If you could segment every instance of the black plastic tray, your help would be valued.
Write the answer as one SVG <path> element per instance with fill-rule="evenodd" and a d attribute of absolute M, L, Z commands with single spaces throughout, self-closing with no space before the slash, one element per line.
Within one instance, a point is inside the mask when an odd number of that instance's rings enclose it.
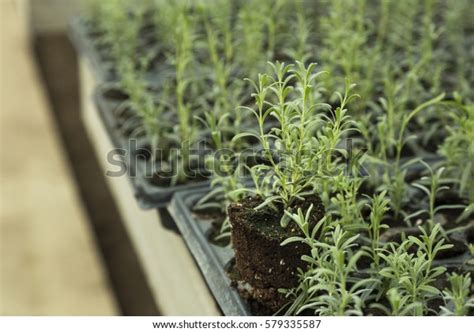
<path fill-rule="evenodd" d="M 173 194 L 182 190 L 187 190 L 195 188 L 209 188 L 210 180 L 205 180 L 191 183 L 165 187 L 155 185 L 149 182 L 145 176 L 146 165 L 147 161 L 139 159 L 134 168 L 135 163 L 131 163 L 132 158 L 136 159 L 136 151 L 131 151 L 130 147 L 128 143 L 128 138 L 118 130 L 119 126 L 117 120 L 112 111 L 118 106 L 119 102 L 109 99 L 104 97 L 102 88 L 98 87 L 94 94 L 94 101 L 97 107 L 100 117 L 115 148 L 124 150 L 126 157 L 123 161 L 129 170 L 128 174 L 135 174 L 135 176 L 129 176 L 131 184 L 134 190 L 134 194 L 140 207 L 144 209 L 160 208 L 165 206 L 171 199 Z"/>
<path fill-rule="evenodd" d="M 231 286 L 231 281 L 227 275 L 225 268 L 228 263 L 233 259 L 234 255 L 232 248 L 219 246 L 210 243 L 208 239 L 208 235 L 211 231 L 212 226 L 210 221 L 204 220 L 197 220 L 191 211 L 193 205 L 211 189 L 202 188 L 191 191 L 184 191 L 175 194 L 168 208 L 169 213 L 174 219 L 182 236 L 198 265 L 210 289 L 224 314 L 230 316 L 242 316 L 251 315 L 249 307 L 244 299 L 241 298 L 237 290 Z"/>
<path fill-rule="evenodd" d="M 115 83 L 120 81 L 119 76 L 114 68 L 115 66 L 114 62 L 104 58 L 103 53 L 100 49 L 99 41 L 98 37 L 93 35 L 87 21 L 83 18 L 76 18 L 71 21 L 69 31 L 69 37 L 77 51 L 80 55 L 87 59 L 91 66 L 93 74 L 98 82 L 106 82 Z M 151 86 L 161 86 L 164 81 L 169 78 L 173 78 L 174 74 L 174 67 L 163 61 L 156 64 L 156 67 L 150 69 L 146 72 L 144 77 L 147 83 Z"/>
<path fill-rule="evenodd" d="M 251 315 L 250 309 L 246 300 L 242 299 L 235 288 L 231 286 L 231 281 L 226 272 L 226 268 L 234 257 L 234 253 L 232 248 L 219 246 L 212 243 L 208 240 L 212 227 L 211 221 L 199 219 L 193 214 L 192 209 L 197 201 L 209 192 L 209 188 L 200 188 L 200 189 L 184 191 L 175 194 L 168 208 L 169 213 L 174 220 L 188 247 L 201 270 L 209 287 L 225 315 Z M 465 271 L 474 272 L 474 267 L 465 263 L 472 258 L 468 252 L 453 257 L 442 259 L 438 259 L 433 262 L 435 266 L 443 266 L 454 269 L 463 266 Z"/>
<path fill-rule="evenodd" d="M 100 52 L 98 50 L 97 39 L 92 38 L 85 19 L 81 18 L 76 18 L 71 21 L 68 33 L 69 37 L 79 54 L 88 60 L 92 68 L 95 78 L 100 82 L 113 82 L 118 80 L 118 79 L 115 73 L 108 63 L 100 56 Z"/>

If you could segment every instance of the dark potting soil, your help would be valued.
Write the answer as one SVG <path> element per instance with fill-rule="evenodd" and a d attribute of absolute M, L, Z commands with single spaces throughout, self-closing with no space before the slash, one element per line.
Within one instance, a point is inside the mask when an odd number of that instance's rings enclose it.
<path fill-rule="evenodd" d="M 452 244 L 452 248 L 442 251 L 438 254 L 437 259 L 444 259 L 459 256 L 465 253 L 468 249 L 467 244 L 473 242 L 469 235 L 474 232 L 474 219 L 471 217 L 459 222 L 457 220 L 464 210 L 462 207 L 457 209 L 447 209 L 439 211 L 435 216 L 434 223 L 439 223 L 449 234 L 446 239 L 446 244 Z M 389 227 L 382 231 L 380 240 L 383 242 L 395 242 L 399 243 L 409 236 L 418 236 L 422 234 L 418 226 L 426 226 L 426 221 L 429 217 L 427 212 L 410 221 L 412 226 L 405 221 L 403 216 L 396 217 L 392 211 L 389 211 L 382 223 Z M 420 191 L 408 191 L 409 201 L 403 208 L 409 214 L 416 212 L 423 208 L 428 211 L 428 204 L 426 196 Z M 468 205 L 467 201 L 459 196 L 454 190 L 440 192 L 436 200 L 436 206 L 449 205 Z M 368 211 L 363 211 L 364 217 L 368 218 Z M 460 228 L 459 231 L 449 232 L 455 229 Z"/>
<path fill-rule="evenodd" d="M 305 263 L 301 260 L 301 256 L 309 253 L 309 248 L 301 243 L 292 243 L 285 246 L 280 245 L 282 241 L 291 236 L 302 236 L 301 231 L 296 224 L 292 222 L 285 228 L 280 227 L 280 220 L 284 210 L 275 211 L 268 206 L 258 210 L 254 209 L 264 201 L 259 197 L 248 197 L 238 202 L 231 204 L 228 209 L 228 213 L 232 229 L 232 242 L 235 252 L 236 266 L 240 277 L 240 281 L 248 283 L 250 287 L 246 289 L 252 298 L 268 308 L 275 308 L 276 304 L 282 306 L 282 295 L 273 290 L 280 288 L 291 288 L 296 286 L 298 282 L 297 268 L 305 269 Z M 317 222 L 324 216 L 325 210 L 320 198 L 316 195 L 307 198 L 297 204 L 293 208 L 295 212 L 299 207 L 305 212 L 312 203 L 313 207 L 310 222 L 310 228 L 314 227 Z"/>
<path fill-rule="evenodd" d="M 193 214 L 198 222 L 206 222 L 211 223 L 211 227 L 206 234 L 208 241 L 213 244 L 220 247 L 226 247 L 230 245 L 230 238 L 224 237 L 219 237 L 221 234 L 221 229 L 226 217 L 224 213 L 223 213 L 217 209 L 204 209 L 206 210 L 193 211 Z"/>
<path fill-rule="evenodd" d="M 147 179 L 150 184 L 154 186 L 161 187 L 167 187 L 171 186 L 171 180 L 168 176 L 164 176 L 158 172 L 155 172 L 152 177 Z M 199 174 L 194 177 L 186 177 L 184 180 L 178 181 L 177 185 L 178 184 L 189 184 L 201 182 L 207 180 L 207 177 L 203 175 Z"/>
<path fill-rule="evenodd" d="M 216 208 L 209 208 L 201 209 L 193 208 L 192 211 L 193 215 L 197 220 L 204 221 L 214 222 L 218 221 L 222 221 L 225 219 L 226 215 L 220 209 Z"/>
<path fill-rule="evenodd" d="M 105 89 L 102 93 L 104 98 L 109 100 L 113 100 L 116 102 L 121 102 L 125 101 L 129 99 L 129 95 L 125 93 L 122 89 L 116 88 L 107 88 L 109 89 Z"/>
<path fill-rule="evenodd" d="M 439 252 L 436 258 L 439 259 L 444 259 L 459 256 L 465 253 L 468 249 L 467 244 L 470 243 L 468 236 L 469 232 L 474 228 L 474 224 L 472 223 L 466 225 L 467 229 L 465 233 L 461 232 L 455 232 L 447 236 L 446 243 L 452 245 L 452 248 L 447 249 Z M 409 236 L 418 236 L 422 234 L 419 228 L 417 226 L 413 227 L 392 227 L 384 231 L 381 235 L 380 239 L 384 242 L 395 242 L 399 243 Z M 417 248 L 413 247 L 408 250 L 412 253 L 415 253 L 416 249 Z M 448 228 L 443 225 L 444 229 L 450 229 Z"/>
<path fill-rule="evenodd" d="M 230 245 L 230 237 L 222 236 L 221 231 L 223 220 L 219 220 L 221 221 L 215 221 L 211 223 L 212 227 L 206 235 L 209 242 L 217 246 L 222 247 L 226 247 Z"/>
<path fill-rule="evenodd" d="M 242 278 L 236 266 L 235 257 L 225 267 L 227 275 L 231 281 L 231 286 L 237 289 L 240 295 L 248 304 L 252 315 L 259 316 L 270 316 L 275 314 L 283 306 L 288 302 L 284 297 L 283 294 L 278 293 L 278 290 L 274 288 L 262 289 L 256 289 L 246 282 L 241 280 Z"/>

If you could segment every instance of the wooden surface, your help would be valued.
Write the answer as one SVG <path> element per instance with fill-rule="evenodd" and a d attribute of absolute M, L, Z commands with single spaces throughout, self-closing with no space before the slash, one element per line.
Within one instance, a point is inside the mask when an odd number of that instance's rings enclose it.
<path fill-rule="evenodd" d="M 164 315 L 219 315 L 220 312 L 196 264 L 181 237 L 175 233 L 164 228 L 161 224 L 157 210 L 143 210 L 139 208 L 134 198 L 132 189 L 126 176 L 120 177 L 107 177 L 107 181 L 140 260 L 160 311 Z M 92 88 L 96 83 L 87 63 L 83 58 L 80 62 L 80 72 L 83 112 L 83 119 L 90 137 L 95 144 L 96 152 L 105 172 L 109 167 L 106 160 L 106 155 L 113 147 L 91 99 Z"/>
<path fill-rule="evenodd" d="M 94 241 L 64 158 L 64 154 L 51 118 L 49 107 L 31 55 L 27 30 L 21 6 L 15 0 L 1 0 L 0 4 L 1 44 L 1 87 L 1 123 L 0 155 L 1 161 L 0 184 L 0 314 L 11 315 L 112 315 L 117 313 L 117 307 L 110 291 Z"/>
<path fill-rule="evenodd" d="M 108 281 L 117 303 L 120 314 L 146 316 L 159 314 L 150 289 L 131 241 L 106 182 L 102 169 L 95 155 L 93 144 L 89 139 L 82 121 L 79 93 L 78 65 L 76 51 L 66 34 L 49 34 L 35 35 L 34 42 L 34 53 L 44 86 L 48 93 L 52 114 L 65 152 L 65 156 L 68 160 L 76 189 L 79 195 L 99 252 L 104 268 L 107 272 Z"/>
<path fill-rule="evenodd" d="M 76 16 L 83 12 L 89 0 L 16 0 L 22 2 L 23 7 L 26 11 L 30 19 L 29 22 L 31 31 L 35 34 L 66 32 L 71 18 Z M 93 0 L 96 1 L 109 1 L 107 0 Z"/>

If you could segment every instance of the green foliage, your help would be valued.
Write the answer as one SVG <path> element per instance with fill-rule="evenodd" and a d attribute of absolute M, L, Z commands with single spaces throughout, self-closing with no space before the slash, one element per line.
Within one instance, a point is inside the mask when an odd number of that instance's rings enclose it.
<path fill-rule="evenodd" d="M 389 210 L 389 206 L 390 202 L 386 197 L 386 193 L 385 191 L 381 193 L 370 198 L 370 203 L 367 203 L 366 206 L 370 210 L 368 230 L 368 234 L 371 244 L 371 252 L 373 261 L 376 267 L 379 267 L 380 255 L 379 257 L 378 252 L 380 245 L 380 235 L 382 230 L 389 227 L 381 222 Z"/>
<path fill-rule="evenodd" d="M 419 238 L 411 236 L 405 241 L 397 245 L 393 243 L 389 243 L 389 249 L 384 249 L 379 252 L 379 256 L 386 265 L 378 273 L 383 277 L 385 282 L 388 282 L 388 289 L 395 289 L 405 306 L 412 306 L 411 315 L 425 315 L 429 313 L 428 301 L 440 297 L 440 292 L 437 288 L 433 286 L 433 282 L 445 272 L 447 268 L 440 266 L 433 266 L 434 259 L 440 251 L 450 248 L 452 245 L 444 244 L 445 240 L 440 238 L 440 227 L 438 223 L 433 229 L 429 236 L 424 229 L 420 228 L 423 235 Z M 414 247 L 417 254 L 408 253 Z"/>
<path fill-rule="evenodd" d="M 474 296 L 469 296 L 470 292 L 470 289 L 472 285 L 470 273 L 464 275 L 460 275 L 456 273 L 453 273 L 448 276 L 448 280 L 450 284 L 450 288 L 446 288 L 443 292 L 443 298 L 445 302 L 445 306 L 441 307 L 443 315 L 456 316 L 464 316 L 469 314 L 469 310 L 474 307 Z"/>
<path fill-rule="evenodd" d="M 136 50 L 139 44 L 139 39 L 140 29 L 143 23 L 143 17 L 145 9 L 142 1 L 133 7 L 125 0 L 111 0 L 109 1 L 102 1 L 96 5 L 97 17 L 97 30 L 103 34 L 99 41 L 106 46 L 110 47 L 110 55 L 115 63 L 126 62 L 132 62 L 137 64 L 134 60 Z"/>
<path fill-rule="evenodd" d="M 127 104 L 132 110 L 136 111 L 137 115 L 142 119 L 142 125 L 138 126 L 132 133 L 133 138 L 138 137 L 143 130 L 146 136 L 150 140 L 153 161 L 155 158 L 155 154 L 159 148 L 164 148 L 171 144 L 170 139 L 168 135 L 171 131 L 171 127 L 165 123 L 158 121 L 164 114 L 166 106 L 155 99 L 153 95 L 149 93 L 147 84 L 139 73 L 133 68 L 133 64 L 129 62 L 120 62 L 120 72 L 122 73 L 121 86 L 124 91 L 129 95 L 129 100 Z M 164 88 L 160 97 L 165 99 L 168 91 Z"/>
<path fill-rule="evenodd" d="M 245 68 L 245 72 L 253 78 L 263 67 L 266 61 L 261 56 L 261 54 L 265 54 L 265 34 L 266 20 L 261 17 L 260 13 L 268 12 L 268 7 L 270 3 L 265 1 L 249 0 L 241 3 L 240 9 L 237 15 L 237 26 L 236 30 L 239 37 L 236 43 L 236 52 L 241 55 L 236 59 L 237 63 Z"/>
<path fill-rule="evenodd" d="M 327 235 L 325 242 L 319 242 L 307 234 L 303 241 L 311 247 L 311 256 L 304 256 L 301 258 L 311 266 L 306 272 L 300 271 L 302 283 L 296 289 L 291 291 L 281 290 L 289 296 L 295 296 L 293 303 L 287 310 L 285 314 L 299 314 L 306 310 L 311 310 L 317 315 L 327 316 L 336 315 L 363 315 L 364 300 L 373 292 L 373 286 L 378 284 L 378 280 L 371 278 L 364 278 L 356 277 L 357 263 L 362 256 L 366 256 L 369 254 L 362 250 L 357 250 L 356 242 L 358 235 L 352 236 L 338 225 Z M 297 215 L 292 215 L 292 219 L 299 219 L 298 223 L 302 225 L 308 224 L 301 221 L 302 215 L 301 209 Z M 289 238 L 282 245 L 299 240 Z"/>
<path fill-rule="evenodd" d="M 397 288 L 392 288 L 387 291 L 386 296 L 390 306 L 389 308 L 379 303 L 372 303 L 370 308 L 378 309 L 383 313 L 388 316 L 406 316 L 413 315 L 413 313 L 421 313 L 423 310 L 423 305 L 419 302 L 410 302 L 410 296 L 401 296 Z"/>
<path fill-rule="evenodd" d="M 448 209 L 456 209 L 465 208 L 465 206 L 460 204 L 442 205 L 436 205 L 436 198 L 440 192 L 450 189 L 450 186 L 442 185 L 453 181 L 450 179 L 444 179 L 442 178 L 445 168 L 441 167 L 435 173 L 429 165 L 422 161 L 421 161 L 425 166 L 431 175 L 423 177 L 417 182 L 412 185 L 426 194 L 428 201 L 428 209 L 421 209 L 405 218 L 408 220 L 423 214 L 428 214 L 428 219 L 426 220 L 430 229 L 433 228 L 435 221 L 435 217 L 438 212 Z M 429 188 L 424 184 L 429 183 Z"/>
<path fill-rule="evenodd" d="M 470 274 L 448 275 L 450 286 L 441 292 L 433 285 L 446 277 L 445 269 L 434 264 L 438 253 L 450 247 L 445 242 L 452 232 L 466 229 L 466 224 L 445 231 L 435 220 L 448 209 L 463 210 L 456 221 L 465 222 L 474 212 L 474 119 L 472 80 L 474 59 L 469 34 L 473 31 L 469 0 L 449 1 L 426 0 L 422 2 L 382 0 L 378 2 L 361 0 L 309 1 L 142 0 L 132 5 L 124 0 L 109 0 L 96 2 L 90 18 L 108 67 L 115 70 L 121 87 L 129 97 L 124 106 L 134 111 L 132 137 L 146 136 L 154 150 L 182 146 L 178 154 L 169 154 L 167 162 L 178 171 L 171 185 L 187 181 L 185 167 L 191 159 L 190 150 L 201 140 L 223 152 L 207 160 L 212 170 L 212 190 L 196 204 L 202 209 L 215 208 L 225 213 L 228 205 L 248 195 L 260 195 L 264 201 L 257 209 L 269 207 L 282 214 L 281 227 L 295 222 L 302 234 L 286 239 L 281 245 L 300 241 L 310 249 L 302 259 L 308 267 L 299 271 L 300 283 L 295 289 L 282 290 L 293 301 L 285 309 L 287 314 L 299 314 L 309 310 L 319 315 L 363 315 L 375 310 L 388 315 L 424 315 L 433 313 L 432 303 L 444 299 L 443 315 L 465 315 L 473 305 Z M 388 243 L 381 240 L 388 223 L 405 220 L 410 227 L 415 219 L 421 226 L 419 234 Z M 327 215 L 310 230 L 311 207 L 307 211 L 293 209 L 302 201 L 314 194 L 321 196 Z M 367 147 L 367 154 L 355 166 L 342 142 L 348 138 L 353 139 L 358 150 Z M 439 153 L 445 160 L 437 165 L 424 163 L 426 151 L 434 152 L 440 143 Z M 438 199 L 449 192 L 457 191 L 459 203 L 441 205 Z M 244 151 L 249 147 L 260 149 L 258 156 L 249 164 Z M 221 237 L 230 236 L 229 220 L 227 216 L 222 224 Z M 426 166 L 422 176 L 412 172 L 418 162 Z M 316 72 L 314 61 L 320 62 L 321 72 Z M 268 61 L 270 70 L 262 74 Z"/>
<path fill-rule="evenodd" d="M 255 189 L 247 189 L 252 193 L 260 196 L 265 200 L 257 209 L 269 206 L 278 211 L 278 204 L 287 209 L 307 196 L 315 194 L 316 184 L 320 179 L 330 177 L 334 174 L 336 159 L 333 154 L 338 150 L 337 146 L 341 137 L 349 130 L 350 120 L 347 114 L 347 104 L 355 97 L 351 93 L 352 86 L 348 82 L 344 95 L 339 94 L 340 106 L 333 110 L 327 104 L 318 102 L 314 99 L 317 94 L 318 85 L 315 79 L 323 73 L 314 71 L 315 63 L 305 67 L 300 61 L 296 66 L 277 63 L 271 65 L 273 73 L 260 75 L 257 82 L 250 81 L 256 90 L 253 94 L 257 109 L 244 107 L 255 115 L 258 125 L 258 133 L 242 132 L 234 137 L 233 141 L 248 137 L 256 137 L 263 149 L 263 156 L 269 163 L 253 165 L 249 170 L 255 183 Z M 278 124 L 266 132 L 265 125 L 272 120 Z M 288 219 L 284 214 L 281 223 L 286 226 Z M 322 111 L 329 111 L 329 116 Z"/>
<path fill-rule="evenodd" d="M 458 188 L 460 195 L 468 198 L 470 203 L 474 203 L 474 105 L 462 105 L 459 95 L 454 104 L 455 108 L 450 114 L 452 118 L 452 124 L 447 127 L 449 134 L 440 149 L 440 152 L 446 160 L 446 165 L 451 176 L 457 179 L 458 183 Z"/>

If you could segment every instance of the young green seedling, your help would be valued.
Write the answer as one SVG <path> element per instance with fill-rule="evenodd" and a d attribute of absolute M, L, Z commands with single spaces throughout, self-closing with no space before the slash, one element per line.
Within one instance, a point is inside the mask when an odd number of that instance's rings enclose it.
<path fill-rule="evenodd" d="M 470 273 L 464 275 L 460 275 L 456 273 L 453 273 L 448 276 L 448 280 L 450 284 L 450 287 L 443 290 L 443 298 L 446 306 L 441 307 L 441 315 L 458 316 L 464 316 L 468 315 L 470 310 L 474 307 L 474 297 L 469 295 L 471 291 L 471 287 L 472 285 Z"/>

